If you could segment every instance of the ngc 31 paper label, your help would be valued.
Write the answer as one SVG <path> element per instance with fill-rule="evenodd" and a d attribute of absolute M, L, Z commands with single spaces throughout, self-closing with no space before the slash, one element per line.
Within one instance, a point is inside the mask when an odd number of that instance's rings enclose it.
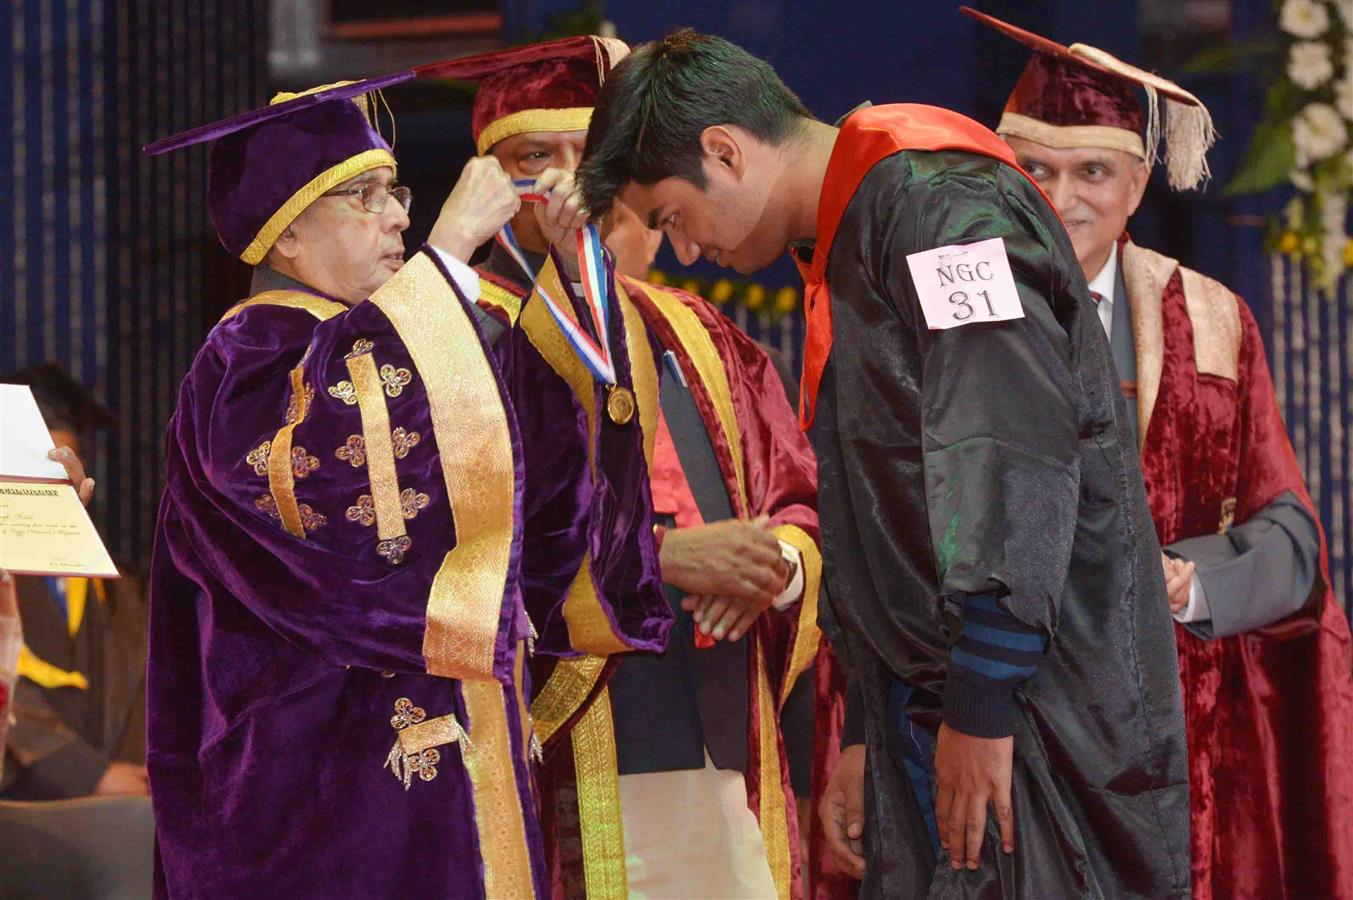
<path fill-rule="evenodd" d="M 906 258 L 928 327 L 933 331 L 968 325 L 1024 318 L 1024 313 L 1002 239 L 998 237 L 965 245 L 951 245 L 911 254 Z"/>

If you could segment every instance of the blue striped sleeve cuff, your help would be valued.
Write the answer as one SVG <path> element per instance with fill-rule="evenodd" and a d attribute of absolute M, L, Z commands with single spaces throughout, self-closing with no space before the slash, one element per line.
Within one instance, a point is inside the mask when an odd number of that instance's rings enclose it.
<path fill-rule="evenodd" d="M 1040 630 L 1031 628 L 1001 609 L 994 595 L 970 595 L 964 602 L 960 637 L 951 649 L 943 708 L 943 720 L 953 729 L 975 737 L 1000 738 L 1014 733 L 1015 688 L 1036 671 L 1047 646 L 1047 636 Z"/>

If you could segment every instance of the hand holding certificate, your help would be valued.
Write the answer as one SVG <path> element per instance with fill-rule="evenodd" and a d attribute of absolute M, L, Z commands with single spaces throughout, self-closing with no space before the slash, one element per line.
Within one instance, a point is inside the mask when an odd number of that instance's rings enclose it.
<path fill-rule="evenodd" d="M 118 577 L 118 572 L 100 539 L 63 464 L 48 457 L 54 445 L 28 386 L 0 384 L 0 569 L 19 574 Z M 90 484 L 86 478 L 81 487 Z"/>

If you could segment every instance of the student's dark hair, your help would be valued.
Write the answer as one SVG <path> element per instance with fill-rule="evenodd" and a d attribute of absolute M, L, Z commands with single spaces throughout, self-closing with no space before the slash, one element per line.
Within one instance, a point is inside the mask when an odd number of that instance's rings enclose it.
<path fill-rule="evenodd" d="M 797 96 L 783 83 L 769 64 L 726 40 L 687 29 L 679 30 L 658 41 L 639 46 L 609 74 L 597 98 L 578 175 L 585 203 L 596 217 L 608 212 L 618 192 L 628 183 L 651 184 L 676 175 L 704 189 L 701 137 L 706 128 L 717 125 L 736 125 L 763 141 L 776 146 L 793 133 L 801 119 L 812 117 Z"/>

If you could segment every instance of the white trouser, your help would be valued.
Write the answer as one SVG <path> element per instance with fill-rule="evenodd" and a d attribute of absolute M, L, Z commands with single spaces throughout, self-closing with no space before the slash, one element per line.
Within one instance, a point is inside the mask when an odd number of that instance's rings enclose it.
<path fill-rule="evenodd" d="M 706 752 L 704 769 L 619 776 L 629 896 L 637 900 L 714 900 L 719 897 L 741 900 L 774 900 L 776 893 L 758 821 L 748 806 L 744 777 L 740 772 L 716 770 Z"/>

